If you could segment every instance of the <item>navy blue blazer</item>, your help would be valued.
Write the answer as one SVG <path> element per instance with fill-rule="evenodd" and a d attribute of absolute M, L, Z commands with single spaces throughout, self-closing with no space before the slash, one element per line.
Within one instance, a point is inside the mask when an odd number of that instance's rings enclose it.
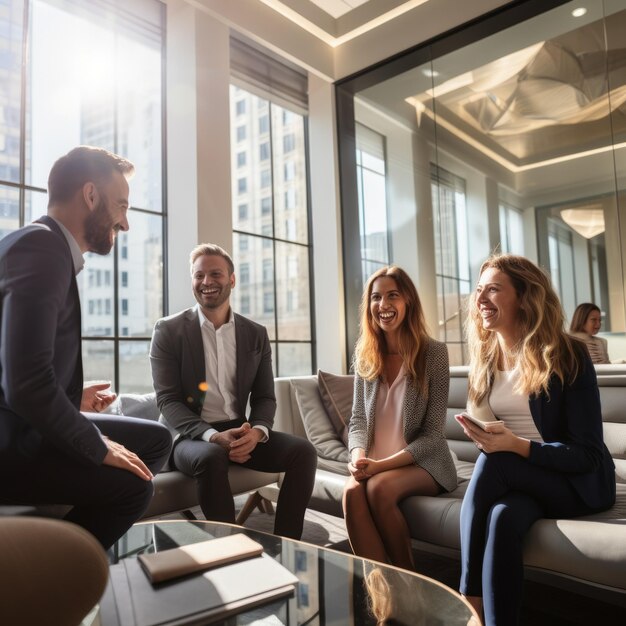
<path fill-rule="evenodd" d="M 552 377 L 549 386 L 549 394 L 541 393 L 530 397 L 529 406 L 535 424 L 544 442 L 531 442 L 529 461 L 533 464 L 564 473 L 584 502 L 594 509 L 606 509 L 614 504 L 616 490 L 614 464 L 603 440 L 601 405 L 595 369 L 583 344 L 575 346 L 581 365 L 576 379 L 571 383 L 562 384 L 556 376 Z"/>
<path fill-rule="evenodd" d="M 81 351 L 81 324 L 80 303 L 70 248 L 56 221 L 44 216 L 39 221 L 7 235 L 0 243 L 0 455 L 18 454 L 32 457 L 45 445 L 52 445 L 82 463 L 101 464 L 108 450 L 98 430 L 79 410 L 83 385 Z"/>

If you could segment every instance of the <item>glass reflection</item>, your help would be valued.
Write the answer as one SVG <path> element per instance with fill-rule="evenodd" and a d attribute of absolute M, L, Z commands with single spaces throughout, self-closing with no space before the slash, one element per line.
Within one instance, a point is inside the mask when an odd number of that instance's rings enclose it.
<path fill-rule="evenodd" d="M 624 229 L 622 191 L 626 186 L 626 63 L 622 33 L 626 27 L 626 1 L 587 2 L 585 15 L 572 14 L 578 4 L 571 2 L 378 83 L 355 95 L 355 121 L 384 136 L 387 162 L 404 164 L 403 168 L 388 168 L 384 176 L 388 190 L 403 190 L 389 204 L 390 259 L 415 275 L 429 325 L 449 344 L 452 365 L 464 361 L 461 317 L 465 300 L 476 279 L 481 262 L 495 249 L 526 255 L 546 268 L 559 292 L 568 317 L 581 302 L 594 301 L 601 307 L 612 359 L 626 358 L 626 315 L 624 309 Z M 404 208 L 409 200 L 416 208 L 411 217 Z"/>

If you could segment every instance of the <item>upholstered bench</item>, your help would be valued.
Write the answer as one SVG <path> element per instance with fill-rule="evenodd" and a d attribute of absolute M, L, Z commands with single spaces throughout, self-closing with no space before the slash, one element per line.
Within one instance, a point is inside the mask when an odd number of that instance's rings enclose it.
<path fill-rule="evenodd" d="M 188 519 L 193 517 L 190 510 L 199 505 L 195 480 L 167 466 L 154 478 L 155 493 L 144 518 L 156 517 L 175 512 L 182 512 Z M 107 413 L 153 420 L 158 420 L 160 415 L 156 402 L 155 393 L 147 394 L 121 394 L 115 402 L 107 409 Z M 249 492 L 255 492 L 260 488 L 275 483 L 278 478 L 278 474 L 258 471 L 231 464 L 229 471 L 229 480 L 233 496 Z M 243 523 L 246 517 L 245 513 L 238 518 L 238 523 Z"/>
<path fill-rule="evenodd" d="M 603 412 L 605 441 L 616 463 L 617 501 L 613 508 L 603 513 L 574 519 L 537 521 L 529 532 L 524 553 L 526 578 L 562 587 L 595 598 L 626 606 L 626 377 L 623 366 L 601 366 L 597 369 Z M 314 491 L 309 508 L 342 517 L 341 497 L 348 474 L 346 466 L 349 459 L 341 426 L 349 417 L 351 398 L 351 378 L 322 375 L 323 385 L 318 384 L 317 376 L 276 379 L 275 387 L 278 406 L 274 429 L 306 437 L 315 445 L 318 455 L 318 466 Z M 453 416 L 465 408 L 467 397 L 467 367 L 453 367 L 450 371 L 450 388 L 446 426 L 446 436 L 455 460 L 459 482 L 458 488 L 453 492 L 434 497 L 409 497 L 402 506 L 416 548 L 459 558 L 459 516 L 461 503 L 479 451 L 467 439 Z M 259 490 L 259 496 L 275 501 L 278 486 L 270 485 Z"/>

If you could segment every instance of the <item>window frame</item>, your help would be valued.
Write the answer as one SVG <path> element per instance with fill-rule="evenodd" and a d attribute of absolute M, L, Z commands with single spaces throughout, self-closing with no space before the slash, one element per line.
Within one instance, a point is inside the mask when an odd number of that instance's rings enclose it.
<path fill-rule="evenodd" d="M 26 165 L 27 141 L 32 142 L 33 137 L 27 133 L 28 93 L 31 89 L 29 72 L 32 64 L 29 41 L 31 36 L 32 22 L 31 17 L 33 0 L 23 0 L 23 8 L 21 42 L 22 49 L 20 79 L 19 140 L 19 175 L 16 180 L 0 180 L 0 187 L 17 190 L 19 205 L 17 229 L 26 225 L 27 201 L 33 206 L 35 197 L 47 196 L 47 189 L 26 182 Z M 133 206 L 128 208 L 128 219 L 132 229 L 133 214 L 141 213 L 157 217 L 161 222 L 162 261 L 163 265 L 162 284 L 162 315 L 168 315 L 168 236 L 168 209 L 167 202 L 166 85 L 165 74 L 166 52 L 166 6 L 155 0 L 160 16 L 162 37 L 159 50 L 160 56 L 160 90 L 161 108 L 160 125 L 161 135 L 160 148 L 161 170 L 161 211 Z M 81 350 L 83 354 L 90 344 L 104 343 L 112 345 L 113 359 L 111 385 L 116 392 L 127 391 L 121 385 L 120 366 L 120 355 L 122 344 L 133 342 L 149 345 L 152 335 L 124 335 L 122 331 L 129 329 L 121 324 L 121 303 L 120 288 L 127 288 L 122 285 L 119 263 L 127 244 L 123 245 L 116 239 L 111 253 L 113 261 L 111 270 L 112 274 L 112 293 L 111 300 L 113 324 L 110 334 L 98 335 L 84 335 L 81 328 Z M 89 268 L 89 259 L 86 259 L 85 271 L 89 271 L 87 288 L 97 288 L 98 268 Z M 96 302 L 100 302 L 100 309 L 106 310 L 97 296 L 90 296 L 87 292 L 86 299 L 80 303 L 88 310 L 98 311 Z M 113 134 L 114 140 L 111 150 L 115 153 L 121 152 L 120 137 L 116 128 Z M 116 117 L 119 110 L 120 103 L 115 99 L 114 108 Z M 107 281 L 100 276 L 101 285 Z M 31 217 L 38 218 L 39 214 Z"/>

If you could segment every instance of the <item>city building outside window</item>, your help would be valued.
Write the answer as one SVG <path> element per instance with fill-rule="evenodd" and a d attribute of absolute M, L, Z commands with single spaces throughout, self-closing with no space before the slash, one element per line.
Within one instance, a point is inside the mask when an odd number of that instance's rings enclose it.
<path fill-rule="evenodd" d="M 83 369 L 85 379 L 110 379 L 115 391 L 147 392 L 152 389 L 148 355 L 153 323 L 164 314 L 164 279 L 163 254 L 166 210 L 163 189 L 164 156 L 162 148 L 164 7 L 158 0 L 146 0 L 136 3 L 92 2 L 86 0 L 0 0 L 0 30 L 2 37 L 0 124 L 0 225 L 0 237 L 47 213 L 47 176 L 54 161 L 77 145 L 86 144 L 105 148 L 129 158 L 137 168 L 130 185 L 129 232 L 121 235 L 111 255 L 86 254 L 86 268 L 76 277 L 82 302 Z M 118 291 L 132 280 L 134 294 L 121 301 Z M 125 325 L 120 328 L 119 317 L 123 314 Z"/>
<path fill-rule="evenodd" d="M 243 219 L 237 207 L 237 198 L 240 194 L 237 176 L 233 176 L 233 244 L 235 272 L 239 272 L 238 286 L 233 290 L 233 309 L 266 326 L 272 347 L 274 374 L 284 376 L 311 373 L 314 365 L 311 316 L 309 219 L 306 172 L 305 129 L 306 120 L 304 116 L 234 85 L 231 89 L 231 140 L 233 160 L 244 145 L 249 158 L 249 183 L 245 193 L 249 208 L 247 219 Z M 259 130 L 259 135 L 248 137 L 245 143 L 239 142 L 237 129 L 243 118 L 236 119 L 235 103 L 246 100 L 246 127 Z M 266 169 L 269 161 L 272 169 Z"/>
<path fill-rule="evenodd" d="M 431 164 L 431 188 L 434 222 L 435 258 L 439 328 L 439 338 L 448 345 L 450 365 L 465 364 L 465 345 L 463 327 L 465 304 L 470 292 L 470 266 L 469 259 L 465 180 L 438 166 Z"/>

